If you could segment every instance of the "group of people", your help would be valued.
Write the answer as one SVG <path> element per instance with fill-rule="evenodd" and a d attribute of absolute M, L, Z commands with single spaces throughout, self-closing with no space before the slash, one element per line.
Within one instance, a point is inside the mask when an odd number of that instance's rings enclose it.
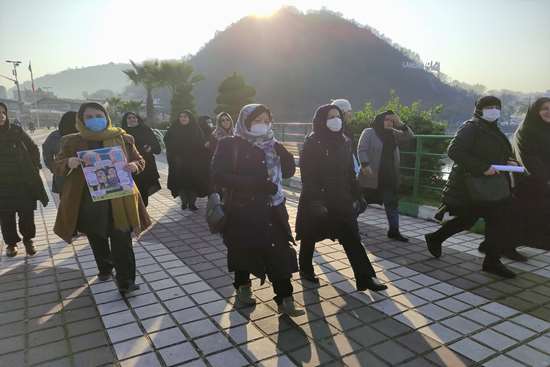
<path fill-rule="evenodd" d="M 378 279 L 361 240 L 357 218 L 372 203 L 384 204 L 389 227 L 387 235 L 392 240 L 408 242 L 399 229 L 398 203 L 400 180 L 400 146 L 414 138 L 413 131 L 394 111 L 386 111 L 376 116 L 371 127 L 364 130 L 356 145 L 348 129 L 352 113 L 350 101 L 339 99 L 316 108 L 312 122 L 312 131 L 305 139 L 299 158 L 302 185 L 293 238 L 282 180 L 292 177 L 297 169 L 294 157 L 274 136 L 272 111 L 264 104 L 250 104 L 243 107 L 234 123 L 231 115 L 224 112 L 217 115 L 214 129 L 207 129 L 208 120 L 197 121 L 192 111 L 184 110 L 175 117 L 164 138 L 169 171 L 167 186 L 173 196 L 180 198 L 182 210 L 197 211 L 196 198 L 216 193 L 223 197 L 225 218 L 221 234 L 227 249 L 228 269 L 235 273 L 234 285 L 239 302 L 250 305 L 256 303 L 251 286 L 251 276 L 270 280 L 280 312 L 294 317 L 303 314 L 293 300 L 292 274 L 298 272 L 303 280 L 319 284 L 313 265 L 314 244 L 325 239 L 339 240 L 353 269 L 357 291 L 387 289 Z M 68 243 L 79 233 L 87 235 L 102 281 L 110 279 L 114 268 L 119 289 L 123 294 L 135 290 L 135 262 L 131 236 L 137 236 L 152 224 L 146 209 L 149 196 L 161 189 L 154 155 L 162 151 L 155 135 L 136 113 L 125 113 L 120 128 L 113 126 L 105 109 L 98 103 L 84 103 L 77 112 L 68 112 L 62 117 L 58 130 L 50 135 L 43 146 L 44 162 L 53 173 L 53 191 L 61 195 L 54 232 Z M 544 222 L 550 213 L 550 99 L 542 98 L 534 102 L 511 144 L 497 126 L 501 103 L 496 97 L 486 96 L 477 102 L 473 118 L 463 124 L 450 144 L 448 154 L 454 165 L 443 195 L 443 203 L 438 216 L 448 213 L 454 216 L 437 231 L 426 236 L 428 250 L 435 257 L 441 256 L 443 242 L 452 235 L 470 227 L 481 217 L 487 222 L 485 240 L 480 249 L 487 254 L 482 269 L 507 278 L 515 275 L 500 262 L 501 255 L 525 261 L 515 249 L 518 244 L 531 244 L 543 239 Z M 16 227 L 16 213 L 19 217 L 19 228 L 28 256 L 36 253 L 32 241 L 35 235 L 34 216 L 37 200 L 46 205 L 48 199 L 39 172 L 41 167 L 38 148 L 22 129 L 9 124 L 6 106 L 0 104 L 0 217 L 7 256 L 15 256 L 20 239 Z M 87 188 L 77 151 L 119 146 L 128 158 L 124 169 L 133 174 L 135 184 L 132 195 L 101 201 L 93 201 Z M 501 178 L 488 183 L 509 194 L 496 201 L 481 201 L 471 193 L 489 178 Z M 498 172 L 494 165 L 523 165 L 529 173 L 516 178 L 513 191 L 508 176 Z M 521 236 L 513 235 L 512 210 L 520 210 L 534 220 L 521 220 Z M 301 241 L 297 257 L 295 239 Z"/>

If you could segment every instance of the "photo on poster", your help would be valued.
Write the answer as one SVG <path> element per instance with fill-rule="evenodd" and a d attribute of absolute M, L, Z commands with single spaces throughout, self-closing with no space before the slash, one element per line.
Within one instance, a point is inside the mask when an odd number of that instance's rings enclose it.
<path fill-rule="evenodd" d="M 86 181 L 88 187 L 93 201 L 98 201 L 107 200 L 132 195 L 134 184 L 131 173 L 123 170 L 127 163 L 126 157 L 120 147 L 109 147 L 97 149 L 76 152 L 80 160 Z"/>

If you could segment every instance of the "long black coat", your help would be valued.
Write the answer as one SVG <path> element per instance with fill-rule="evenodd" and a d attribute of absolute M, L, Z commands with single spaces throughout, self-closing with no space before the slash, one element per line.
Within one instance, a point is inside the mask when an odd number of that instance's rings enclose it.
<path fill-rule="evenodd" d="M 228 266 L 230 271 L 247 271 L 262 279 L 266 274 L 274 278 L 288 278 L 292 273 L 297 271 L 296 253 L 291 249 L 292 235 L 288 221 L 289 217 L 284 203 L 276 207 L 271 207 L 270 196 L 266 191 L 266 185 L 268 178 L 264 152 L 240 137 L 229 137 L 220 140 L 212 160 L 212 176 L 214 184 L 227 190 L 226 198 L 231 197 L 226 207 L 227 220 L 223 235 L 224 241 L 228 249 Z M 291 178 L 295 172 L 295 165 L 293 157 L 282 145 L 277 143 L 277 152 L 280 158 L 283 178 Z M 236 148 L 238 154 L 236 167 L 234 167 L 234 154 Z"/>
<path fill-rule="evenodd" d="M 469 208 L 473 205 L 469 197 L 466 186 L 466 178 L 468 174 L 474 176 L 480 176 L 494 164 L 506 164 L 513 156 L 511 145 L 507 138 L 500 130 L 496 124 L 488 122 L 477 118 L 475 118 L 464 123 L 450 143 L 448 150 L 448 156 L 454 163 L 447 183 L 443 190 L 443 203 L 450 209 L 451 213 L 455 211 Z"/>
<path fill-rule="evenodd" d="M 150 127 L 141 124 L 136 127 L 124 127 L 127 133 L 134 137 L 136 147 L 145 161 L 145 169 L 140 173 L 133 176 L 140 193 L 144 194 L 151 195 L 160 190 L 159 175 L 154 154 L 161 154 L 161 147 L 155 135 Z M 148 152 L 144 146 L 148 146 L 152 149 Z"/>
<path fill-rule="evenodd" d="M 353 206 L 360 195 L 353 164 L 353 149 L 351 140 L 343 135 L 341 140 L 323 140 L 320 134 L 313 132 L 305 140 L 300 157 L 300 168 L 302 184 L 302 188 L 296 220 L 296 229 L 297 239 L 308 239 L 316 242 L 328 238 L 333 239 L 341 237 L 340 229 L 343 223 L 355 222 L 356 218 Z M 319 216 L 317 212 L 320 206 L 328 208 L 328 215 Z"/>
<path fill-rule="evenodd" d="M 41 201 L 45 207 L 49 201 L 43 184 L 38 171 L 41 167 L 39 149 L 29 136 L 25 133 L 21 127 L 6 122 L 4 126 L 0 128 L 0 211 L 32 210 L 36 209 L 36 202 Z"/>
<path fill-rule="evenodd" d="M 177 197 L 182 190 L 193 192 L 200 197 L 207 195 L 209 190 L 209 166 L 210 162 L 208 149 L 205 146 L 206 141 L 199 126 L 195 122 L 191 122 L 186 126 L 182 126 L 176 121 L 168 130 L 164 138 L 169 169 L 167 185 L 171 192 L 173 197 Z"/>

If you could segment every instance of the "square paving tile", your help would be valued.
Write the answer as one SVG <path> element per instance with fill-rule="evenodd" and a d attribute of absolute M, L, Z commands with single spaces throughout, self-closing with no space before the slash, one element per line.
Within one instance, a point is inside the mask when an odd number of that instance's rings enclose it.
<path fill-rule="evenodd" d="M 142 336 L 138 338 L 129 340 L 119 343 L 114 344 L 114 349 L 119 360 L 124 359 L 149 352 L 151 351 L 151 347 L 149 343 L 146 338 Z"/>
<path fill-rule="evenodd" d="M 480 344 L 469 338 L 466 338 L 450 345 L 449 348 L 465 356 L 474 361 L 479 362 L 487 358 L 495 353 L 495 351 Z"/>
<path fill-rule="evenodd" d="M 178 327 L 163 330 L 158 332 L 149 334 L 149 336 L 155 347 L 155 348 L 159 349 L 173 344 L 179 344 L 188 340 Z"/>
<path fill-rule="evenodd" d="M 171 366 L 185 362 L 199 357 L 193 346 L 188 342 L 179 344 L 158 350 L 167 366 Z"/>
<path fill-rule="evenodd" d="M 488 329 L 476 334 L 472 335 L 472 339 L 482 343 L 491 348 L 498 351 L 502 351 L 516 344 L 516 341 L 492 330 Z M 550 343 L 548 346 L 550 347 Z"/>
<path fill-rule="evenodd" d="M 280 353 L 276 346 L 274 342 L 267 338 L 262 338 L 245 344 L 240 347 L 242 351 L 250 357 L 253 361 L 257 361 L 271 357 L 276 355 Z"/>
<path fill-rule="evenodd" d="M 215 354 L 207 357 L 208 362 L 214 367 L 238 367 L 251 365 L 249 361 L 236 349 L 231 349 L 217 354 Z"/>
<path fill-rule="evenodd" d="M 196 339 L 195 342 L 201 351 L 206 355 L 214 353 L 222 350 L 227 349 L 232 347 L 232 345 L 228 338 L 221 333 L 217 333 L 198 339 Z"/>
<path fill-rule="evenodd" d="M 408 359 L 414 358 L 415 354 L 414 354 L 394 341 L 390 340 L 383 343 L 369 348 L 369 350 L 375 354 L 383 360 L 387 362 L 391 365 L 396 365 Z"/>

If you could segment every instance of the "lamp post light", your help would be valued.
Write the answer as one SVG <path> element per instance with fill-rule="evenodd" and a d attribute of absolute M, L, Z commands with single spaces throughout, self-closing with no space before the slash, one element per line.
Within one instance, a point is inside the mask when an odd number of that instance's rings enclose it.
<path fill-rule="evenodd" d="M 12 64 L 13 68 L 13 69 L 12 73 L 15 79 L 13 80 L 16 86 L 17 90 L 18 97 L 19 113 L 21 116 L 22 112 L 22 106 L 23 102 L 22 101 L 20 87 L 18 79 L 17 68 L 21 63 L 21 61 L 11 60 L 6 60 L 5 59 L 6 63 Z"/>

